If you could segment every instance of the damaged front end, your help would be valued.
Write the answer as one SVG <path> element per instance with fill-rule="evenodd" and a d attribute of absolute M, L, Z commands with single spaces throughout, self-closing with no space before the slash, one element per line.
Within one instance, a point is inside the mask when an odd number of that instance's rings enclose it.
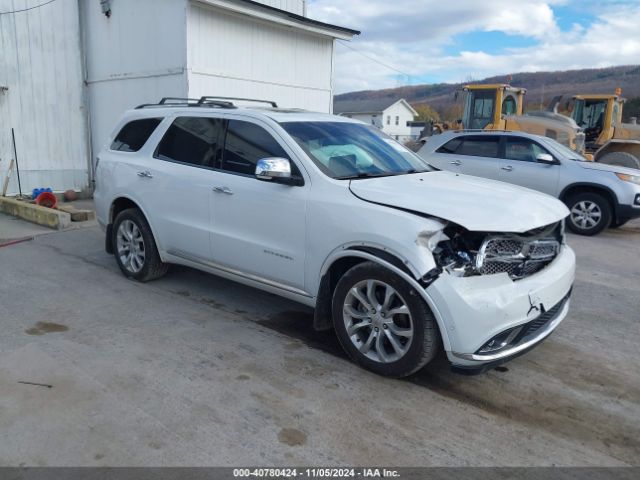
<path fill-rule="evenodd" d="M 437 308 L 439 318 L 445 327 L 450 348 L 446 348 L 449 359 L 456 369 L 470 370 L 481 369 L 495 362 L 503 362 L 531 348 L 548 336 L 567 315 L 575 271 L 575 254 L 565 243 L 564 222 L 560 221 L 550 225 L 519 233 L 474 232 L 452 223 L 447 224 L 442 231 L 429 239 L 432 255 L 438 267 L 423 279 L 428 297 Z"/>
<path fill-rule="evenodd" d="M 505 273 L 513 280 L 520 280 L 542 270 L 556 258 L 564 241 L 564 221 L 556 223 L 520 234 L 471 232 L 460 226 L 453 224 L 448 224 L 432 252 L 439 267 L 450 274 L 459 277 L 464 277 Z"/>

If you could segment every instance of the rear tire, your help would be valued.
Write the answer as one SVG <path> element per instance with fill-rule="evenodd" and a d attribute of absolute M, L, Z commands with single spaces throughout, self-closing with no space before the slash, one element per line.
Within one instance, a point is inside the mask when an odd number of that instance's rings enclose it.
<path fill-rule="evenodd" d="M 373 262 L 364 262 L 353 267 L 345 273 L 338 283 L 333 295 L 333 322 L 340 343 L 355 363 L 371 371 L 384 376 L 396 378 L 405 377 L 419 370 L 435 357 L 440 341 L 439 332 L 433 315 L 428 306 L 416 291 L 400 277 L 382 266 Z"/>
<path fill-rule="evenodd" d="M 624 152 L 612 152 L 602 156 L 601 158 L 597 159 L 597 163 L 601 163 L 605 164 L 625 167 L 629 168 L 640 169 L 640 160 L 630 153 Z"/>
<path fill-rule="evenodd" d="M 592 236 L 601 232 L 611 224 L 612 220 L 612 208 L 607 199 L 600 194 L 589 192 L 585 192 L 574 195 L 565 202 L 570 211 L 570 215 L 567 224 L 568 228 L 574 233 L 587 236 Z"/>
<path fill-rule="evenodd" d="M 115 257 L 119 267 L 125 276 L 141 282 L 147 282 L 162 277 L 168 271 L 168 265 L 161 261 L 154 238 L 147 220 L 139 209 L 134 208 L 121 211 L 115 219 L 112 232 L 112 243 Z"/>

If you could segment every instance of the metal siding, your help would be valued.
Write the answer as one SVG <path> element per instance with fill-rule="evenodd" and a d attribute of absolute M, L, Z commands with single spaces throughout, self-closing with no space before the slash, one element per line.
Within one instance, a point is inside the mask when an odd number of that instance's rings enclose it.
<path fill-rule="evenodd" d="M 154 103 L 164 96 L 187 96 L 186 69 L 186 11 L 187 1 L 169 0 L 139 0 L 123 2 L 113 2 L 111 19 L 103 15 L 98 1 L 83 3 L 82 13 L 87 63 L 87 75 L 91 113 L 91 132 L 94 157 L 98 154 L 123 112 L 143 103 Z"/>
<path fill-rule="evenodd" d="M 300 15 L 305 15 L 305 4 L 304 0 L 255 0 L 256 2 Z"/>
<path fill-rule="evenodd" d="M 22 187 L 25 193 L 36 187 L 50 187 L 57 191 L 73 188 L 79 190 L 88 187 L 87 130 L 83 98 L 82 67 L 79 49 L 80 35 L 77 0 L 59 0 L 54 3 L 30 11 L 0 16 L 0 84 L 10 89 L 0 96 L 0 186 L 3 181 L 13 153 L 10 132 L 11 126 L 15 129 Z M 20 9 L 33 5 L 24 1 L 0 0 L 0 12 Z M 8 192 L 15 195 L 18 189 L 15 169 Z"/>
<path fill-rule="evenodd" d="M 220 9 L 192 4 L 188 17 L 187 32 L 189 82 L 189 95 L 195 97 L 202 95 L 243 96 L 271 99 L 286 107 L 296 107 L 325 112 L 331 109 L 331 74 L 333 47 L 333 39 L 302 31 L 284 27 L 250 17 L 228 13 Z"/>
<path fill-rule="evenodd" d="M 87 61 L 87 72 L 89 81 L 112 79 L 117 80 L 124 77 L 146 73 L 165 73 L 173 69 L 185 67 L 185 17 L 186 1 L 168 0 L 138 0 L 112 3 L 112 16 L 108 18 L 102 14 L 99 1 L 84 1 L 82 9 L 86 41 Z"/>

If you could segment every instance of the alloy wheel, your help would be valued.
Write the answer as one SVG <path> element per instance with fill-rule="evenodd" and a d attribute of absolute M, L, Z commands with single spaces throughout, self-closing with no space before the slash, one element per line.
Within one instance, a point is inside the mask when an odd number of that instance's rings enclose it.
<path fill-rule="evenodd" d="M 574 205 L 571 211 L 571 220 L 576 227 L 583 229 L 589 229 L 595 227 L 601 220 L 602 216 L 602 212 L 599 206 L 594 202 L 585 200 L 579 202 Z"/>
<path fill-rule="evenodd" d="M 145 262 L 145 247 L 143 237 L 141 231 L 133 221 L 126 219 L 118 226 L 116 241 L 117 253 L 121 263 L 128 271 L 135 274 L 141 271 Z"/>
<path fill-rule="evenodd" d="M 382 363 L 389 363 L 397 361 L 407 353 L 414 335 L 413 321 L 410 310 L 405 301 L 395 289 L 386 283 L 376 280 L 364 280 L 354 285 L 349 291 L 345 299 L 343 310 L 343 319 L 347 333 L 351 341 L 360 353 L 372 360 Z"/>

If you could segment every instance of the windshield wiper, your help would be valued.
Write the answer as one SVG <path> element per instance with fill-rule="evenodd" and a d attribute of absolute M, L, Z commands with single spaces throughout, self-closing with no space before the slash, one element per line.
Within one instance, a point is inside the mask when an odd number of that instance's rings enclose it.
<path fill-rule="evenodd" d="M 408 174 L 423 173 L 427 171 L 419 171 L 416 169 L 410 169 L 406 171 L 394 172 L 383 172 L 377 173 L 365 172 L 361 172 L 357 174 L 346 176 L 336 177 L 334 178 L 342 180 L 345 179 L 356 179 L 375 178 L 393 176 L 403 175 Z"/>
<path fill-rule="evenodd" d="M 391 172 L 375 173 L 365 172 L 361 172 L 354 175 L 343 176 L 334 178 L 342 180 L 345 179 L 355 179 L 374 178 L 390 176 L 398 175 L 398 173 Z"/>

